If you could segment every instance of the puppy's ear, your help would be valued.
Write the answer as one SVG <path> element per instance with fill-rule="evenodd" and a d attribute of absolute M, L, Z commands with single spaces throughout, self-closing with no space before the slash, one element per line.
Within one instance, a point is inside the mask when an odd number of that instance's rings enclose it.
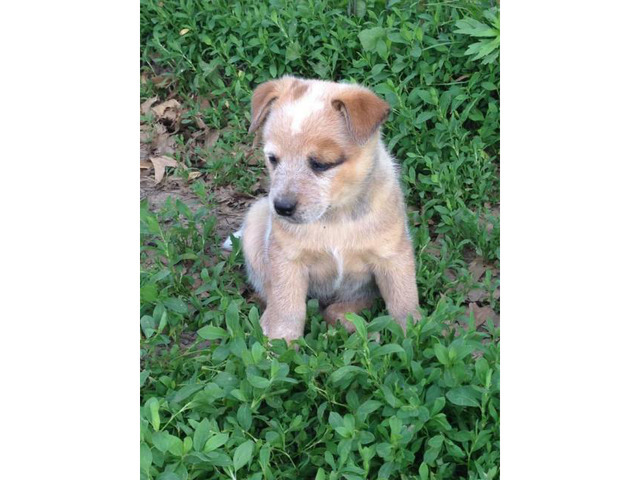
<path fill-rule="evenodd" d="M 272 80 L 261 84 L 255 89 L 252 98 L 251 106 L 252 120 L 249 129 L 249 133 L 254 133 L 262 124 L 266 118 L 269 112 L 271 104 L 277 99 L 280 91 L 279 84 L 280 80 Z"/>
<path fill-rule="evenodd" d="M 390 111 L 390 107 L 388 103 L 381 99 L 372 92 L 363 88 L 350 88 L 341 93 L 335 98 L 331 102 L 334 109 L 342 113 L 349 131 L 357 143 L 362 144 L 366 143 L 379 127 L 386 119 Z"/>

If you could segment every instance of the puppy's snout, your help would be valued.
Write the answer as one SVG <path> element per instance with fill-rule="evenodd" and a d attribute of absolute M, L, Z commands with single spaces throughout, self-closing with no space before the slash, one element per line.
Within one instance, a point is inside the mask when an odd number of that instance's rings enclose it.
<path fill-rule="evenodd" d="M 295 211 L 297 205 L 297 201 L 293 198 L 289 197 L 282 197 L 274 200 L 274 207 L 277 213 L 282 216 L 288 217 L 292 216 Z"/>

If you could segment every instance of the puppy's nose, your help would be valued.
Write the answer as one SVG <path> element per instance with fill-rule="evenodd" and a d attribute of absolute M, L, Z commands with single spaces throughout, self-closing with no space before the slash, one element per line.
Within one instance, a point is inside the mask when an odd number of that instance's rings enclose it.
<path fill-rule="evenodd" d="M 288 217 L 293 215 L 297 205 L 297 201 L 292 198 L 283 197 L 285 198 L 275 199 L 274 202 L 274 207 L 276 211 L 279 215 Z"/>

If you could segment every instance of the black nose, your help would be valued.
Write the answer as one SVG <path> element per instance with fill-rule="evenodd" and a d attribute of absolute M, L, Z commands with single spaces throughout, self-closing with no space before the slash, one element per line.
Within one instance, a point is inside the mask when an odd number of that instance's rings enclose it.
<path fill-rule="evenodd" d="M 293 215 L 297 205 L 297 201 L 293 199 L 289 198 L 283 198 L 274 200 L 274 207 L 277 213 L 282 216 L 289 216 Z"/>

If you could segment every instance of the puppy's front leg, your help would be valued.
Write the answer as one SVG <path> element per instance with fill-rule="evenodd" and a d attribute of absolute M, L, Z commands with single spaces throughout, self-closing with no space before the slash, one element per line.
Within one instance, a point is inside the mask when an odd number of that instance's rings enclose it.
<path fill-rule="evenodd" d="M 419 304 L 415 270 L 415 262 L 410 242 L 395 255 L 376 262 L 375 269 L 375 279 L 389 313 L 406 333 L 406 323 L 408 315 L 412 315 L 414 321 L 422 318 L 419 309 Z"/>
<path fill-rule="evenodd" d="M 299 338 L 303 335 L 306 317 L 306 300 L 308 285 L 308 271 L 306 267 L 296 262 L 286 260 L 274 253 L 269 260 L 269 280 L 266 293 L 267 299 L 267 306 L 260 321 L 264 334 L 271 339 L 283 338 L 288 342 Z"/>

